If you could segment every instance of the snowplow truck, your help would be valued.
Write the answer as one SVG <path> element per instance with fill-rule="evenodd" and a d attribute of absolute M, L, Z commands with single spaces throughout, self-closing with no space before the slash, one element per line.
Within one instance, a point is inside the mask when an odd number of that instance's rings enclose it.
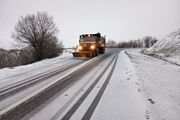
<path fill-rule="evenodd" d="M 91 58 L 99 55 L 100 54 L 104 54 L 105 52 L 105 46 L 106 42 L 105 38 L 106 40 L 105 36 L 101 36 L 101 34 L 99 33 L 95 34 L 84 34 L 80 35 L 79 42 L 79 44 L 76 48 L 74 53 L 73 51 L 73 56 L 76 57 L 82 57 Z"/>

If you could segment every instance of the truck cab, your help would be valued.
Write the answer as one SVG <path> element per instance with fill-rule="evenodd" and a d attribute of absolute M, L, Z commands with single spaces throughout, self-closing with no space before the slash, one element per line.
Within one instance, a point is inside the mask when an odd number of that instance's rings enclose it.
<path fill-rule="evenodd" d="M 96 33 L 98 34 L 84 34 L 80 35 L 79 41 L 79 45 L 76 50 L 73 54 L 74 57 L 94 57 L 99 55 L 100 54 L 104 54 L 105 52 L 105 37 L 102 37 L 100 33 Z"/>

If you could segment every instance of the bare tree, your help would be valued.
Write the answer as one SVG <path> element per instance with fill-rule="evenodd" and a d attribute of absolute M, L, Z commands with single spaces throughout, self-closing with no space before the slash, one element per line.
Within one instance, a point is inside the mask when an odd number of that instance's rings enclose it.
<path fill-rule="evenodd" d="M 147 36 L 142 39 L 132 40 L 124 42 L 119 42 L 117 45 L 117 47 L 122 48 L 140 48 L 147 47 L 147 48 L 152 46 L 153 45 L 157 42 L 157 39 L 150 36 Z"/>
<path fill-rule="evenodd" d="M 48 13 L 44 12 L 38 12 L 36 15 L 32 14 L 33 15 L 28 15 L 24 17 L 21 17 L 21 18 L 15 27 L 15 31 L 12 35 L 13 38 L 21 44 L 27 45 L 25 46 L 28 47 L 32 47 L 34 50 L 36 58 L 37 61 L 46 58 L 54 57 L 58 55 L 62 52 L 62 42 L 58 41 L 58 36 L 57 38 L 58 30 L 53 20 L 53 17 L 49 16 Z M 49 49 L 50 48 L 52 49 Z"/>
<path fill-rule="evenodd" d="M 106 44 L 106 47 L 116 47 L 117 43 L 113 40 L 108 40 Z"/>
<path fill-rule="evenodd" d="M 144 47 L 148 48 L 155 44 L 157 41 L 157 39 L 150 36 L 146 36 L 143 38 L 142 39 L 144 43 Z"/>

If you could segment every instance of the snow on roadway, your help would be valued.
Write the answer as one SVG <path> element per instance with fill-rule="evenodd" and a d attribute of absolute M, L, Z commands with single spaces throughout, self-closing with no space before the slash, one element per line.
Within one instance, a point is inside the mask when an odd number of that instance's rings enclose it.
<path fill-rule="evenodd" d="M 141 49 L 131 49 L 120 52 L 115 70 L 107 87 L 91 118 L 93 120 L 180 120 L 180 67 L 158 59 L 145 55 L 141 54 Z M 57 104 L 54 104 L 55 108 L 61 104 L 58 101 Z M 78 87 L 76 85 L 76 90 Z M 68 94 L 67 92 L 63 94 Z"/>
<path fill-rule="evenodd" d="M 119 54 L 119 55 L 116 67 L 112 77 L 102 97 L 93 114 L 91 118 L 93 120 L 143 120 L 150 119 L 149 111 L 146 105 L 146 103 L 142 96 L 142 95 L 138 90 L 138 86 L 136 85 L 137 81 L 137 79 L 135 75 L 128 57 L 125 55 L 124 51 Z"/>
<path fill-rule="evenodd" d="M 43 105 L 42 105 L 34 111 L 29 114 L 22 119 L 24 120 L 28 119 L 33 120 L 41 120 L 39 119 L 48 120 L 52 120 L 61 119 L 66 113 L 75 103 L 84 93 L 87 90 L 97 77 L 103 70 L 106 66 L 112 57 L 109 57 L 106 61 L 102 62 L 86 75 L 81 78 L 82 80 L 77 81 L 76 83 L 71 85 L 66 91 L 66 89 L 59 93 L 55 96 L 51 99 L 56 99 L 49 103 L 48 102 Z M 92 61 L 94 59 L 95 61 L 96 57 L 90 60 Z M 43 108 L 43 109 L 41 108 L 42 106 Z"/>

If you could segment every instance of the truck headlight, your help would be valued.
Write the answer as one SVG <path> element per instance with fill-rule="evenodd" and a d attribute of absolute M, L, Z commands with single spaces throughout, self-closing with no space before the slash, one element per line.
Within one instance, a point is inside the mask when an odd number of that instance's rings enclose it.
<path fill-rule="evenodd" d="M 90 48 L 91 49 L 93 50 L 97 47 L 95 45 L 91 45 Z"/>
<path fill-rule="evenodd" d="M 82 50 L 84 48 L 82 46 L 78 46 L 78 50 Z"/>

